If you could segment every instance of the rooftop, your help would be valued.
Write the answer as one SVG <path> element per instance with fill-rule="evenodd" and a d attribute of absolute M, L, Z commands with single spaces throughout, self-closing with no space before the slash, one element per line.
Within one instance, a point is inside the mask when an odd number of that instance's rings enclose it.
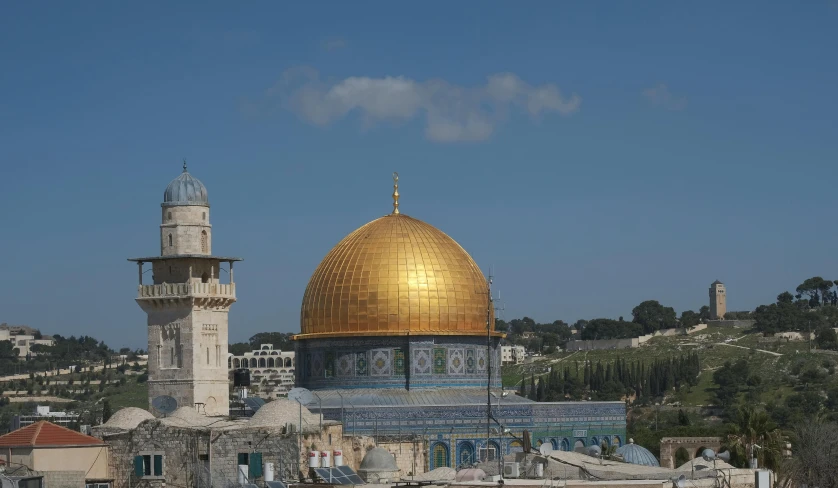
<path fill-rule="evenodd" d="M 88 446 L 100 446 L 105 445 L 101 440 L 46 421 L 40 421 L 0 437 L 0 447 L 4 448 L 21 447 L 65 447 Z"/>
<path fill-rule="evenodd" d="M 177 255 L 155 256 L 150 257 L 128 258 L 128 261 L 141 262 L 148 262 L 164 260 L 189 258 L 190 259 L 206 259 L 222 261 L 243 261 L 243 258 L 223 256 L 218 256 L 199 254 L 179 254 Z"/>
<path fill-rule="evenodd" d="M 322 404 L 322 408 L 341 408 L 342 398 L 345 407 L 350 405 L 354 408 L 370 406 L 453 406 L 473 404 L 480 404 L 485 405 L 487 400 L 487 391 L 482 388 L 428 388 L 409 390 L 398 388 L 360 388 L 356 389 L 332 390 L 316 390 Z M 512 392 L 500 400 L 500 404 L 504 405 L 513 404 L 533 404 L 531 400 L 519 396 Z M 316 400 L 308 406 L 313 407 L 319 406 Z M 495 406 L 499 400 L 493 397 L 492 402 Z"/>

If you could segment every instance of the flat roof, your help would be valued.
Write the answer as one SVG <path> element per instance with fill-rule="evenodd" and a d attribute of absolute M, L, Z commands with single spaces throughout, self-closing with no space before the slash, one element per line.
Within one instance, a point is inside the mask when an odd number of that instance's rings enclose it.
<path fill-rule="evenodd" d="M 164 260 L 189 258 L 190 259 L 202 259 L 224 261 L 243 261 L 243 258 L 236 257 L 195 254 L 177 254 L 179 255 L 156 256 L 150 257 L 128 258 L 128 261 L 139 262 L 150 262 Z"/>

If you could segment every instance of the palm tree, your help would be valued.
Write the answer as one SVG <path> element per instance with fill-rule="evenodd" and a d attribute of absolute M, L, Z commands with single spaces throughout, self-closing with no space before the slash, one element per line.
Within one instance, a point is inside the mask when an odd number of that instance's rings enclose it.
<path fill-rule="evenodd" d="M 781 452 L 783 440 L 780 430 L 765 411 L 755 409 L 751 406 L 744 406 L 739 408 L 736 423 L 732 425 L 727 438 L 726 446 L 731 453 L 731 462 L 740 467 L 748 467 L 749 460 L 755 457 L 758 461 L 759 466 L 777 471 L 780 467 L 781 461 Z"/>

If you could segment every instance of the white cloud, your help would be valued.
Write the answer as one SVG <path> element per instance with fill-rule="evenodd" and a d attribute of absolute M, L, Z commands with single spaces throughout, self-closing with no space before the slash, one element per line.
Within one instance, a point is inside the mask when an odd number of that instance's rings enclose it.
<path fill-rule="evenodd" d="M 278 83 L 267 91 L 268 97 L 279 99 L 283 108 L 291 111 L 306 122 L 319 126 L 326 126 L 353 113 L 359 114 L 366 126 L 381 122 L 400 123 L 424 117 L 426 138 L 438 142 L 482 141 L 489 138 L 511 109 L 522 110 L 534 118 L 549 113 L 571 114 L 579 109 L 581 98 L 575 94 L 564 98 L 555 84 L 531 86 L 512 73 L 502 73 L 489 76 L 485 85 L 470 87 L 459 86 L 437 79 L 420 82 L 404 77 L 351 77 L 331 83 L 321 81 L 318 73 L 313 68 L 303 67 L 286 71 Z"/>
<path fill-rule="evenodd" d="M 662 82 L 655 87 L 644 90 L 643 95 L 648 100 L 654 105 L 663 107 L 669 110 L 681 110 L 687 107 L 687 99 L 684 97 L 675 97 L 669 90 L 668 86 Z"/>
<path fill-rule="evenodd" d="M 333 38 L 322 41 L 321 45 L 324 50 L 328 51 L 332 51 L 342 49 L 347 47 L 347 43 L 345 39 L 339 38 Z"/>

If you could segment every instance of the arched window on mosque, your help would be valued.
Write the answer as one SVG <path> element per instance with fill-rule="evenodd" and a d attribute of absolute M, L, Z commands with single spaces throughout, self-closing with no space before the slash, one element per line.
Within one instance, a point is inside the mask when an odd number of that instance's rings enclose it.
<path fill-rule="evenodd" d="M 201 249 L 204 253 L 208 252 L 208 236 L 206 231 L 202 231 L 201 236 Z"/>

